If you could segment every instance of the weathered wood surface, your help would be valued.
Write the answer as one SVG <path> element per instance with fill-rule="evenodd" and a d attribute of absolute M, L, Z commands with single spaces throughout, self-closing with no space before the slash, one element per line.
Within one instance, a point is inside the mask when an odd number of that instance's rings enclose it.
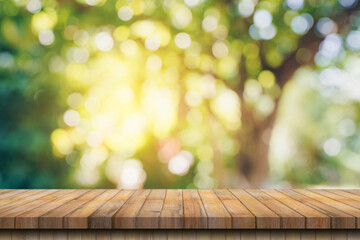
<path fill-rule="evenodd" d="M 231 189 L 211 190 L 123 190 L 105 189 L 87 190 L 83 189 L 75 190 L 0 190 L 0 229 L 144 229 L 295 229 L 356 229 L 360 229 L 360 191 L 354 190 L 306 190 L 302 189 L 288 190 Z"/>

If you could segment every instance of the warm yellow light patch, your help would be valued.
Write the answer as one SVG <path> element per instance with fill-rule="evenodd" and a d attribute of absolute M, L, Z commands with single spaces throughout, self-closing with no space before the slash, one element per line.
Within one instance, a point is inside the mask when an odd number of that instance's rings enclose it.
<path fill-rule="evenodd" d="M 32 28 L 34 32 L 38 33 L 44 30 L 52 29 L 55 25 L 57 22 L 57 15 L 55 11 L 53 11 L 49 13 L 47 12 L 41 12 L 34 14 L 34 16 L 32 18 Z"/>
<path fill-rule="evenodd" d="M 258 80 L 262 86 L 262 87 L 267 88 L 269 88 L 273 86 L 275 82 L 275 76 L 272 72 L 268 70 L 265 70 L 261 72 L 258 77 Z"/>
<path fill-rule="evenodd" d="M 59 155 L 65 155 L 71 153 L 71 152 L 73 148 L 73 144 L 71 140 L 67 131 L 63 129 L 56 129 L 51 135 L 51 140 L 55 147 L 57 151 L 55 152 Z"/>

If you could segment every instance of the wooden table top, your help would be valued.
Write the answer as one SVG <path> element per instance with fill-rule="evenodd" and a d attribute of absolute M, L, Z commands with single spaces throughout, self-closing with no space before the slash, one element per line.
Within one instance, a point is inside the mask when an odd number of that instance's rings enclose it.
<path fill-rule="evenodd" d="M 335 189 L 319 190 L 306 190 L 302 189 L 286 190 L 231 189 L 207 190 L 153 190 L 83 189 L 61 190 L 57 189 L 19 190 L 1 189 L 0 194 L 0 229 L 256 229 L 353 229 L 360 228 L 360 190 L 339 190 Z"/>

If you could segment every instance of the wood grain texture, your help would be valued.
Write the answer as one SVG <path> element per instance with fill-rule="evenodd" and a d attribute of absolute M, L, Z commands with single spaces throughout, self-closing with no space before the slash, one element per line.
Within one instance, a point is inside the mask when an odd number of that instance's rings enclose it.
<path fill-rule="evenodd" d="M 3 212 L 10 209 L 24 204 L 31 201 L 48 193 L 44 190 L 28 190 L 23 192 L 22 192 L 13 196 L 0 200 L 0 212 Z"/>
<path fill-rule="evenodd" d="M 122 206 L 132 195 L 135 191 L 136 190 L 124 189 L 126 190 L 122 190 L 104 204 L 98 209 L 89 217 L 90 225 L 89 227 L 95 229 L 111 229 L 112 227 L 112 217 Z"/>
<path fill-rule="evenodd" d="M 360 196 L 360 189 L 345 189 L 344 191 L 355 194 Z"/>
<path fill-rule="evenodd" d="M 29 202 L 27 201 L 23 204 L 13 208 L 11 208 L 7 210 L 0 213 L 0 228 L 10 229 L 15 228 L 15 217 L 21 214 L 39 206 L 41 206 L 46 203 L 54 200 L 61 196 L 63 192 L 55 190 L 47 190 L 41 193 L 41 195 L 37 195 L 37 196 L 38 197 Z"/>
<path fill-rule="evenodd" d="M 318 211 L 299 201 L 293 199 L 276 190 L 262 190 L 262 191 L 271 196 L 280 202 L 286 205 L 302 215 L 305 216 L 306 220 L 306 228 L 313 229 L 326 229 L 330 228 L 330 217 Z"/>
<path fill-rule="evenodd" d="M 280 217 L 275 213 L 268 208 L 255 198 L 245 191 L 241 189 L 234 189 L 230 190 L 252 213 L 256 218 L 256 228 L 265 229 L 276 229 L 280 228 L 281 224 L 280 223 Z"/>
<path fill-rule="evenodd" d="M 162 210 L 164 199 L 166 194 L 166 190 L 160 189 L 162 190 L 152 190 L 141 209 L 136 218 L 136 228 L 152 229 L 156 229 L 159 228 L 160 216 Z"/>
<path fill-rule="evenodd" d="M 301 215 L 297 212 L 285 205 L 281 203 L 281 202 L 262 191 L 257 189 L 248 189 L 250 190 L 246 190 L 246 191 L 279 216 L 281 217 L 281 228 L 290 229 L 301 229 L 305 228 L 305 217 Z"/>
<path fill-rule="evenodd" d="M 39 228 L 42 229 L 53 229 L 64 228 L 64 217 L 74 211 L 79 207 L 86 203 L 105 191 L 106 190 L 91 190 L 83 195 L 70 201 L 55 209 L 39 217 Z"/>
<path fill-rule="evenodd" d="M 208 217 L 208 228 L 211 229 L 230 229 L 231 227 L 231 217 L 222 203 L 213 190 L 198 190 L 200 196 L 204 206 L 206 212 Z"/>
<path fill-rule="evenodd" d="M 0 189 L 0 229 L 65 229 L 82 229 L 90 236 L 88 229 L 105 229 L 96 237 L 100 239 L 106 239 L 108 234 L 102 234 L 114 229 L 150 229 L 138 235 L 143 239 L 153 238 L 149 230 L 173 229 L 172 234 L 166 234 L 167 238 L 191 238 L 192 234 L 176 234 L 175 229 L 204 230 L 195 234 L 200 238 L 213 228 L 219 230 L 208 236 L 215 238 L 235 238 L 243 235 L 246 240 L 246 232 L 242 232 L 239 236 L 227 232 L 228 229 L 265 229 L 257 234 L 249 234 L 249 238 L 262 238 L 275 235 L 280 238 L 287 237 L 278 229 L 294 229 L 294 236 L 288 234 L 288 238 L 298 238 L 300 229 L 343 229 L 343 230 L 360 228 L 360 192 L 356 189 L 344 190 L 330 189 L 308 190 L 302 189 L 288 190 L 230 189 L 208 190 L 148 190 L 114 189 L 110 190 L 98 189 L 94 190 L 78 189 L 61 190 L 57 189 L 21 190 Z M 65 236 L 56 236 L 47 230 L 38 236 L 45 238 L 61 239 Z M 79 235 L 71 230 L 71 238 L 76 239 Z M 319 231 L 318 235 L 308 235 L 323 238 Z M 333 238 L 341 238 L 344 234 L 339 234 Z M 121 236 L 127 237 L 123 231 Z"/>
<path fill-rule="evenodd" d="M 355 228 L 355 219 L 354 217 L 339 210 L 333 207 L 315 199 L 299 193 L 295 191 L 291 190 L 278 190 L 281 192 L 296 200 L 301 202 L 331 217 L 331 228 L 342 229 L 350 229 Z"/>
<path fill-rule="evenodd" d="M 88 228 L 88 217 L 104 204 L 110 199 L 116 195 L 119 191 L 120 190 L 107 190 L 86 203 L 78 208 L 74 211 L 64 217 L 64 227 L 68 229 L 84 229 Z"/>
<path fill-rule="evenodd" d="M 313 192 L 315 192 L 315 193 L 323 195 L 323 196 L 331 198 L 337 201 L 348 205 L 354 207 L 358 209 L 360 209 L 360 204 L 359 199 L 360 201 L 360 196 L 342 191 L 330 190 L 323 190 L 319 189 Z"/>
<path fill-rule="evenodd" d="M 42 215 L 54 209 L 75 198 L 80 196 L 89 191 L 89 190 L 66 190 L 59 192 L 60 196 L 52 201 L 50 201 L 47 203 L 40 206 L 34 208 L 20 215 L 16 216 L 16 228 L 19 229 L 37 229 L 39 226 L 38 222 L 38 218 Z"/>
<path fill-rule="evenodd" d="M 141 209 L 145 201 L 149 194 L 150 194 L 151 190 L 137 190 L 131 197 L 120 209 L 114 216 L 113 219 L 113 226 L 114 228 L 123 229 L 132 229 L 136 228 L 136 217 Z"/>
<path fill-rule="evenodd" d="M 356 219 L 356 228 L 360 228 L 360 210 L 358 209 L 333 199 L 317 193 L 316 192 L 304 189 L 300 189 L 298 190 L 294 190 L 302 194 L 317 200 L 318 201 L 322 202 L 326 202 L 326 204 L 331 206 L 339 210 L 355 217 Z"/>
<path fill-rule="evenodd" d="M 183 218 L 184 220 L 183 201 L 182 190 L 176 190 L 168 189 L 164 200 L 164 204 L 161 212 L 160 219 L 160 228 L 165 229 L 182 229 L 184 225 Z"/>
<path fill-rule="evenodd" d="M 219 189 L 217 190 L 213 190 L 222 202 L 225 207 L 230 214 L 232 219 L 232 228 L 237 229 L 251 229 L 255 228 L 255 217 L 237 198 L 228 190 L 223 189 Z"/>
<path fill-rule="evenodd" d="M 187 229 L 196 229 L 200 228 L 200 229 L 204 228 L 205 229 L 208 227 L 207 222 L 208 217 L 207 215 L 199 194 L 197 190 L 183 190 L 184 212 L 184 228 Z"/>
<path fill-rule="evenodd" d="M 15 195 L 20 194 L 21 194 L 27 191 L 28 190 L 5 190 L 7 191 L 2 191 L 0 196 L 0 200 L 3 199 L 10 199 L 15 197 Z"/>

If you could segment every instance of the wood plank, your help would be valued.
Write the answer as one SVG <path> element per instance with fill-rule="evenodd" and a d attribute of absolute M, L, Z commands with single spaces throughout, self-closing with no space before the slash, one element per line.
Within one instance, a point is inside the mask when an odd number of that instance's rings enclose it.
<path fill-rule="evenodd" d="M 280 217 L 248 193 L 245 191 L 241 189 L 231 189 L 230 191 L 241 201 L 251 212 L 256 218 L 256 227 L 260 229 L 273 229 L 280 228 Z"/>
<path fill-rule="evenodd" d="M 229 190 L 223 189 L 215 189 L 214 191 L 230 214 L 232 218 L 232 228 L 235 229 L 251 229 L 255 228 L 255 216 L 236 198 Z"/>
<path fill-rule="evenodd" d="M 165 229 L 182 229 L 184 225 L 183 219 L 184 215 L 183 208 L 183 202 L 182 191 L 184 190 L 177 190 L 169 189 L 166 194 L 162 211 L 161 210 L 160 221 L 160 228 Z"/>
<path fill-rule="evenodd" d="M 306 228 L 313 229 L 326 229 L 330 228 L 330 217 L 312 208 L 307 205 L 306 205 L 301 202 L 287 196 L 280 192 L 276 190 L 270 189 L 266 190 L 261 190 L 263 191 L 274 198 L 279 201 L 306 217 Z"/>
<path fill-rule="evenodd" d="M 0 189 L 0 195 L 7 192 L 12 191 L 9 189 Z M 14 189 L 13 191 L 15 191 Z"/>
<path fill-rule="evenodd" d="M 54 190 L 47 190 L 37 195 L 37 198 L 32 201 L 16 207 L 14 208 L 10 208 L 9 210 L 1 212 L 0 215 L 0 228 L 12 229 L 15 228 L 15 217 L 34 208 L 42 205 L 46 203 L 54 200 L 58 197 L 62 195 L 63 193 L 62 191 Z"/>
<path fill-rule="evenodd" d="M 358 195 L 354 193 L 352 193 L 352 192 L 345 189 L 326 189 L 327 191 L 335 193 L 339 195 L 345 196 L 351 198 L 356 199 L 354 200 L 360 201 L 360 195 Z"/>
<path fill-rule="evenodd" d="M 208 228 L 211 229 L 231 229 L 231 217 L 230 215 L 224 206 L 213 190 L 198 190 L 198 192 L 200 196 L 204 206 L 206 212 L 208 217 Z"/>
<path fill-rule="evenodd" d="M 60 197 L 54 200 L 35 208 L 20 215 L 16 217 L 15 222 L 16 220 L 16 228 L 21 229 L 35 229 L 39 227 L 38 221 L 40 216 L 41 216 L 62 205 L 69 201 L 70 201 L 84 194 L 90 190 L 82 189 L 78 189 L 80 190 L 62 190 L 61 193 Z"/>
<path fill-rule="evenodd" d="M 309 197 L 298 193 L 292 190 L 278 190 L 282 193 L 313 208 L 331 217 L 331 228 L 341 229 L 345 229 L 354 228 L 355 226 L 355 219 L 354 217 L 339 210 Z"/>
<path fill-rule="evenodd" d="M 208 227 L 207 222 L 207 215 L 198 192 L 196 191 L 198 190 L 184 190 L 183 192 L 184 216 L 184 228 L 187 229 L 205 228 L 206 229 Z"/>
<path fill-rule="evenodd" d="M 117 193 L 114 197 L 110 199 L 92 214 L 89 218 L 89 227 L 94 229 L 98 228 L 103 229 L 111 229 L 113 224 L 112 217 L 123 205 L 132 195 L 135 191 L 136 190 L 130 189 L 125 189 Z"/>
<path fill-rule="evenodd" d="M 158 229 L 159 227 L 159 220 L 165 197 L 166 193 L 166 190 L 161 189 L 157 190 L 152 190 L 141 209 L 136 218 L 136 228 L 151 229 Z"/>
<path fill-rule="evenodd" d="M 305 217 L 296 212 L 292 209 L 273 198 L 269 195 L 262 191 L 257 189 L 248 189 L 246 191 L 263 204 L 279 216 L 281 217 L 281 228 L 290 229 L 301 229 L 305 228 Z"/>
<path fill-rule="evenodd" d="M 343 191 L 344 191 L 355 194 L 355 195 L 359 195 L 360 197 L 360 189 L 343 189 Z"/>
<path fill-rule="evenodd" d="M 355 227 L 360 228 L 360 210 L 358 209 L 343 203 L 337 201 L 331 198 L 323 196 L 323 195 L 315 193 L 315 192 L 309 190 L 303 189 L 297 189 L 299 190 L 294 190 L 297 192 L 317 200 L 318 201 L 325 203 L 328 205 L 338 209 L 341 211 L 353 216 L 356 217 L 357 226 Z"/>
<path fill-rule="evenodd" d="M 360 195 L 354 193 L 356 189 L 344 190 L 335 189 L 307 190 L 258 190 L 254 189 L 244 190 L 240 189 L 234 190 L 114 190 L 47 190 L 43 189 L 35 190 L 0 190 L 0 201 L 6 205 L 0 205 L 0 227 L 6 228 L 31 229 L 73 229 L 162 229 L 182 229 L 269 229 L 293 229 L 297 228 L 320 229 L 353 229 L 360 226 Z M 221 231 L 212 231 L 217 237 L 228 236 L 229 238 L 240 237 L 223 230 Z M 344 234 L 335 234 L 332 238 L 342 238 Z M 139 238 L 148 238 L 148 234 L 142 233 Z M 180 234 L 184 238 L 190 238 L 190 234 Z M 179 234 L 166 235 L 177 238 Z M 271 231 L 271 238 L 277 232 Z M 258 233 L 257 238 L 262 237 Z M 151 238 L 155 237 L 150 233 Z"/>
<path fill-rule="evenodd" d="M 113 226 L 114 228 L 123 229 L 134 229 L 136 226 L 136 217 L 143 205 L 146 199 L 150 193 L 150 190 L 137 190 L 130 198 L 120 209 L 114 216 L 113 219 Z"/>
<path fill-rule="evenodd" d="M 59 229 L 64 228 L 64 217 L 78 208 L 87 202 L 91 200 L 106 190 L 96 189 L 90 191 L 79 197 L 74 199 L 55 209 L 41 216 L 40 216 L 38 220 L 39 228 L 44 229 Z"/>
<path fill-rule="evenodd" d="M 47 190 L 40 189 L 38 190 L 27 190 L 18 194 L 17 194 L 14 196 L 0 200 L 0 212 L 2 212 L 21 205 L 25 203 L 29 202 L 38 197 L 38 195 L 42 196 L 42 194 Z"/>
<path fill-rule="evenodd" d="M 340 201 L 344 203 L 357 208 L 360 209 L 360 196 L 355 194 L 350 193 L 345 191 L 334 189 L 325 189 L 327 190 L 322 190 L 330 193 L 335 194 L 339 196 L 340 197 L 335 197 L 333 194 L 332 196 L 335 200 Z M 316 193 L 320 193 L 321 195 L 321 191 Z M 327 196 L 330 197 L 329 193 Z"/>
<path fill-rule="evenodd" d="M 89 224 L 88 223 L 88 217 L 95 212 L 95 211 L 118 193 L 119 193 L 119 190 L 115 189 L 110 189 L 102 193 L 78 208 L 74 211 L 64 217 L 64 227 L 68 229 L 84 229 L 88 228 Z"/>
<path fill-rule="evenodd" d="M 25 192 L 29 190 L 25 190 L 23 189 L 21 190 L 12 190 L 4 191 L 0 196 L 0 200 L 2 199 L 11 198 L 9 197 L 14 198 L 16 195 L 21 194 Z"/>

